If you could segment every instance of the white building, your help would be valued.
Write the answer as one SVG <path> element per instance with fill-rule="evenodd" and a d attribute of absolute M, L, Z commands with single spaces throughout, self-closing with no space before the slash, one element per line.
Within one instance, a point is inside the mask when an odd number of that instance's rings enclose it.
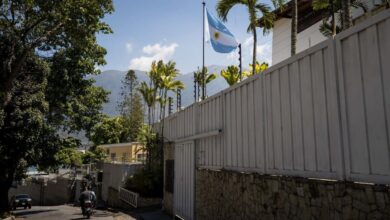
<path fill-rule="evenodd" d="M 312 0 L 298 0 L 298 30 L 296 52 L 298 53 L 327 39 L 319 30 L 319 28 L 323 21 L 322 20 L 323 13 L 327 13 L 324 11 L 313 11 L 311 6 L 312 4 Z M 290 57 L 291 51 L 291 21 L 292 13 L 291 2 L 288 2 L 283 12 L 274 11 L 277 15 L 277 19 L 274 24 L 272 46 L 272 64 L 274 65 Z M 381 0 L 365 0 L 367 8 L 369 9 L 371 15 L 371 10 L 383 8 L 384 2 Z M 357 23 L 365 17 L 363 9 L 359 8 L 354 8 L 352 11 L 353 23 Z"/>

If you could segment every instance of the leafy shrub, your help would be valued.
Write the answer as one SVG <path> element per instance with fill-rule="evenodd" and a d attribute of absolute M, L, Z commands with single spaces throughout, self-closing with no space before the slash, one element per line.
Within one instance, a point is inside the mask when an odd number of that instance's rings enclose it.
<path fill-rule="evenodd" d="M 154 169 L 146 169 L 144 168 L 139 170 L 132 176 L 128 178 L 125 184 L 125 188 L 138 193 L 143 197 L 162 197 L 163 193 L 163 177 L 162 173 L 163 173 L 162 169 L 159 167 L 154 167 Z"/>

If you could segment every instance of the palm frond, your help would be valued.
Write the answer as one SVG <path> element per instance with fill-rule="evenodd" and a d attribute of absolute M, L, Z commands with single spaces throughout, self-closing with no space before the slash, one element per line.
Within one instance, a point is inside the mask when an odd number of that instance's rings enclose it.
<path fill-rule="evenodd" d="M 327 0 L 314 0 L 312 3 L 313 10 L 321 10 L 328 9 L 329 7 L 329 1 Z"/>
<path fill-rule="evenodd" d="M 217 75 L 218 74 L 213 73 L 211 74 L 209 74 L 206 79 L 206 84 L 210 83 L 212 80 L 216 79 Z"/>
<path fill-rule="evenodd" d="M 356 0 L 351 2 L 351 7 L 355 8 L 359 8 L 363 10 L 365 14 L 368 10 L 368 6 L 366 1 L 360 0 Z"/>
<path fill-rule="evenodd" d="M 244 0 L 221 0 L 217 2 L 216 10 L 218 15 L 225 23 L 227 20 L 227 16 L 230 10 L 236 5 L 240 4 L 247 5 L 248 2 Z"/>

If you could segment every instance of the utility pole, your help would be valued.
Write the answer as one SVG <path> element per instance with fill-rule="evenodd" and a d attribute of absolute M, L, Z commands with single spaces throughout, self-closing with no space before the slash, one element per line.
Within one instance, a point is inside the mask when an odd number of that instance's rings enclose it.
<path fill-rule="evenodd" d="M 194 78 L 194 99 L 196 103 L 197 101 L 197 84 L 196 73 L 195 71 L 193 76 Z"/>
<path fill-rule="evenodd" d="M 168 114 L 171 115 L 172 113 L 172 106 L 173 108 L 172 103 L 173 105 L 172 101 L 172 97 L 168 97 Z"/>
<path fill-rule="evenodd" d="M 240 81 L 242 81 L 242 55 L 241 46 L 241 42 L 238 46 L 239 62 L 240 76 Z"/>
<path fill-rule="evenodd" d="M 177 89 L 177 107 L 176 111 L 180 111 L 181 109 L 181 90 L 179 89 Z"/>

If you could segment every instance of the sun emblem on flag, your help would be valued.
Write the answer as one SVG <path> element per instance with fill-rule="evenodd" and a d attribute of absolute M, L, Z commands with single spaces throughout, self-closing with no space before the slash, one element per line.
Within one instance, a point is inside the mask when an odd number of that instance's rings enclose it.
<path fill-rule="evenodd" d="M 220 37 L 220 33 L 219 32 L 215 32 L 214 34 L 214 38 L 217 39 Z"/>

